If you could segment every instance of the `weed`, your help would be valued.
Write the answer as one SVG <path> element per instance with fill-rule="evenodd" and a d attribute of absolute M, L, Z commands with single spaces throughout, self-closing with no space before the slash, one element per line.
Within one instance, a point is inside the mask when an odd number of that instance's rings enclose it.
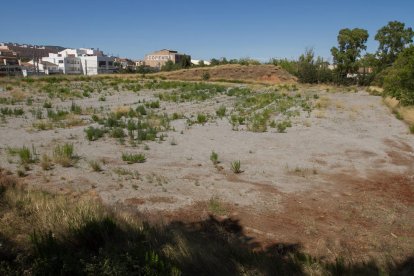
<path fill-rule="evenodd" d="M 414 134 L 414 125 L 411 125 L 409 128 L 411 134 Z"/>
<path fill-rule="evenodd" d="M 197 114 L 197 123 L 202 124 L 204 125 L 207 121 L 207 116 L 204 114 L 201 113 Z"/>
<path fill-rule="evenodd" d="M 122 153 L 122 160 L 127 162 L 128 164 L 137 163 L 144 163 L 146 161 L 146 157 L 145 155 L 141 153 L 137 154 L 129 153 Z"/>
<path fill-rule="evenodd" d="M 223 105 L 221 105 L 216 111 L 216 115 L 221 118 L 225 116 L 226 112 L 226 107 Z"/>
<path fill-rule="evenodd" d="M 231 170 L 236 174 L 238 174 L 242 172 L 241 168 L 241 164 L 240 160 L 236 160 L 236 161 L 231 162 Z"/>
<path fill-rule="evenodd" d="M 92 169 L 93 171 L 98 172 L 102 171 L 102 169 L 101 165 L 98 161 L 94 160 L 90 160 L 88 163 Z"/>
<path fill-rule="evenodd" d="M 84 130 L 86 134 L 86 136 L 89 141 L 93 141 L 97 140 L 102 137 L 103 137 L 106 132 L 107 131 L 103 128 L 97 128 L 90 126 Z"/>
<path fill-rule="evenodd" d="M 43 154 L 40 160 L 40 165 L 43 170 L 50 170 L 52 167 L 52 162 L 51 158 L 46 154 Z"/>
<path fill-rule="evenodd" d="M 222 204 L 220 200 L 217 196 L 212 196 L 214 197 L 211 197 L 208 203 L 208 207 L 209 211 L 215 215 L 223 215 L 227 213 L 226 209 L 222 206 Z"/>
<path fill-rule="evenodd" d="M 74 101 L 72 101 L 71 107 L 70 109 L 72 113 L 77 114 L 81 114 L 82 112 L 82 108 L 78 105 L 76 105 Z"/>
<path fill-rule="evenodd" d="M 119 127 L 117 127 L 113 129 L 112 130 L 110 134 L 111 137 L 116 138 L 124 138 L 126 136 L 123 129 Z"/>
<path fill-rule="evenodd" d="M 76 157 L 74 154 L 74 148 L 73 144 L 67 143 L 66 143 L 62 145 L 57 145 L 54 149 L 53 153 L 54 161 L 64 167 L 68 167 L 73 166 L 75 159 L 76 161 Z"/>
<path fill-rule="evenodd" d="M 24 146 L 23 147 L 17 150 L 18 155 L 20 159 L 20 164 L 23 165 L 27 165 L 36 161 L 36 159 L 35 155 L 36 155 L 35 149 L 36 148 L 32 147 L 32 152 L 28 147 Z"/>
<path fill-rule="evenodd" d="M 291 122 L 289 121 L 284 121 L 277 124 L 277 131 L 280 133 L 285 133 L 287 128 L 292 126 Z"/>
<path fill-rule="evenodd" d="M 44 102 L 43 104 L 43 108 L 52 108 L 52 103 L 50 102 Z"/>
<path fill-rule="evenodd" d="M 217 165 L 219 162 L 218 158 L 218 154 L 215 152 L 213 150 L 210 156 L 210 159 L 214 165 Z"/>

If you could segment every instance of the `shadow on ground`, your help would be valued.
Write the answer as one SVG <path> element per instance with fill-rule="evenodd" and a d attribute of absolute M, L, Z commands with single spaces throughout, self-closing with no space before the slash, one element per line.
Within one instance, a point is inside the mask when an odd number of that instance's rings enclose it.
<path fill-rule="evenodd" d="M 236 275 L 244 274 L 265 275 L 292 275 L 315 274 L 348 275 L 383 275 L 383 273 L 394 275 L 414 275 L 414 259 L 411 258 L 400 264 L 389 264 L 386 268 L 377 266 L 374 262 L 353 264 L 346 264 L 342 261 L 326 262 L 303 253 L 299 244 L 289 244 L 279 243 L 271 245 L 264 250 L 259 250 L 260 244 L 244 234 L 243 228 L 237 220 L 227 219 L 219 220 L 211 216 L 205 220 L 194 223 L 173 222 L 168 225 L 156 228 L 148 226 L 138 228 L 122 225 L 110 217 L 97 221 L 91 221 L 78 228 L 71 229 L 67 235 L 58 238 L 51 232 L 34 232 L 30 235 L 31 247 L 27 250 L 20 250 L 10 241 L 0 234 L 0 271 L 1 275 L 16 274 L 55 275 L 81 275 L 85 274 L 104 275 Z"/>

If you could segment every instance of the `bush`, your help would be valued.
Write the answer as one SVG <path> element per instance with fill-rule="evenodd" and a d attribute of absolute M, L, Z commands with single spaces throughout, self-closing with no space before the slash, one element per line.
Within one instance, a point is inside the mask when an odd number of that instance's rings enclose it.
<path fill-rule="evenodd" d="M 122 156 L 122 160 L 127 162 L 128 164 L 137 163 L 144 163 L 146 161 L 146 157 L 145 154 L 139 153 L 140 154 L 127 153 L 123 153 Z"/>

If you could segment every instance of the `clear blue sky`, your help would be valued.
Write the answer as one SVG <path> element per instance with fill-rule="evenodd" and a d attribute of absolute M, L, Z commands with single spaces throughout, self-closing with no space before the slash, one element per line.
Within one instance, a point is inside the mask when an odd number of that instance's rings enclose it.
<path fill-rule="evenodd" d="M 20 1 L 2 1 L 0 9 L 1 24 L 0 31 L 0 42 L 11 42 L 37 44 L 59 45 L 69 47 L 93 47 L 102 49 L 105 53 L 133 58 L 143 58 L 145 53 L 164 48 L 168 48 L 191 54 L 194 59 L 209 59 L 215 57 L 239 58 L 248 57 L 266 60 L 272 57 L 296 58 L 304 51 L 305 47 L 314 47 L 316 54 L 330 58 L 330 48 L 335 45 L 338 32 L 341 28 L 352 28 L 357 27 L 367 29 L 370 35 L 368 43 L 368 51 L 374 52 L 377 47 L 374 37 L 378 29 L 392 20 L 398 20 L 414 28 L 414 0 L 375 1 L 361 0 L 338 1 L 334 0 L 296 0 L 286 1 L 256 0 L 250 1 L 238 0 L 213 0 L 199 1 L 195 0 L 147 1 L 120 0 L 116 1 L 98 0 L 73 0 L 69 1 L 35 0 L 24 0 Z"/>

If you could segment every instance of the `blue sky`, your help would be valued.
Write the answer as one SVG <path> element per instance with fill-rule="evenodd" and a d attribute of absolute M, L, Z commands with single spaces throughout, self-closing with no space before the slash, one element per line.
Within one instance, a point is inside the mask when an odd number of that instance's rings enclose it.
<path fill-rule="evenodd" d="M 147 1 L 120 0 L 116 1 L 96 0 L 82 1 L 22 0 L 20 1 L 1 1 L 1 15 L 0 42 L 7 42 L 58 45 L 69 47 L 93 47 L 102 49 L 105 53 L 133 58 L 143 58 L 145 53 L 164 48 L 168 48 L 191 54 L 194 59 L 209 59 L 215 57 L 239 58 L 249 57 L 267 61 L 270 57 L 285 58 L 296 58 L 308 47 L 314 47 L 315 53 L 329 59 L 331 47 L 336 45 L 336 38 L 340 28 L 363 28 L 369 31 L 368 51 L 374 52 L 378 46 L 374 38 L 378 29 L 392 20 L 398 20 L 414 28 L 414 0 L 374 1 L 353 0 L 341 1 L 332 0 L 284 1 L 258 0 L 252 1 L 218 0 L 199 1 L 195 0 Z"/>

